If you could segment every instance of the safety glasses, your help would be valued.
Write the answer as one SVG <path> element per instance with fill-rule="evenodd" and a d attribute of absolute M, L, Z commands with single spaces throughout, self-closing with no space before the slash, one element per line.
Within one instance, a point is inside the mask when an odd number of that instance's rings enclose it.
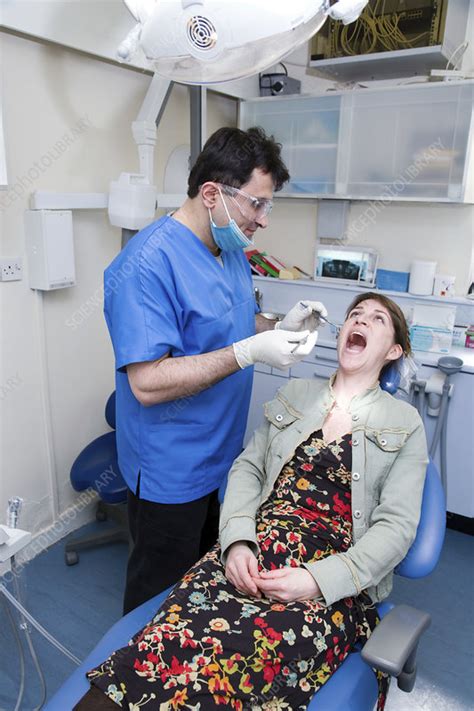
<path fill-rule="evenodd" d="M 266 198 L 258 198 L 247 193 L 237 188 L 230 186 L 221 184 L 217 184 L 224 194 L 228 196 L 235 204 L 243 216 L 248 220 L 257 221 L 266 217 L 270 214 L 273 206 L 273 200 Z"/>

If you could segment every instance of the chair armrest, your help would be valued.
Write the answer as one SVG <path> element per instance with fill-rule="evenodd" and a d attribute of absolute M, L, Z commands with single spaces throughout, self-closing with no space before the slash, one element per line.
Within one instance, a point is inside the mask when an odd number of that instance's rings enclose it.
<path fill-rule="evenodd" d="M 375 668 L 397 678 L 399 688 L 404 691 L 411 691 L 414 685 L 416 676 L 416 653 L 419 640 L 424 631 L 428 628 L 431 622 L 431 618 L 429 614 L 407 605 L 400 605 L 393 608 L 379 623 L 362 649 L 361 656 L 366 663 Z"/>

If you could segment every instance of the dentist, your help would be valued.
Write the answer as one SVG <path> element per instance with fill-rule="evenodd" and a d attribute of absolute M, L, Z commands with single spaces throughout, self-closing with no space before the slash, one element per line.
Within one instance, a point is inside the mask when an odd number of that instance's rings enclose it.
<path fill-rule="evenodd" d="M 173 583 L 217 541 L 219 510 L 217 491 L 242 447 L 250 399 L 254 362 L 285 369 L 310 353 L 317 341 L 317 314 L 327 315 L 320 302 L 299 302 L 278 325 L 257 313 L 250 271 L 243 249 L 251 245 L 257 228 L 266 228 L 274 194 L 290 177 L 280 155 L 280 146 L 260 129 L 221 128 L 209 138 L 189 175 L 187 201 L 171 216 L 164 216 L 135 235 L 105 272 L 105 314 L 116 360 L 117 444 L 120 470 L 128 485 L 129 526 L 133 545 L 128 564 L 124 608 L 125 614 Z"/>

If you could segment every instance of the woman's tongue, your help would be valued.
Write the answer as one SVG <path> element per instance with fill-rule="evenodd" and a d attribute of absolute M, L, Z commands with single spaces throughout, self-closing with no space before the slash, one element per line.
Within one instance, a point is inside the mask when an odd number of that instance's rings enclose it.
<path fill-rule="evenodd" d="M 349 335 L 346 344 L 346 348 L 350 353 L 359 354 L 365 349 L 366 345 L 366 338 L 361 334 L 356 332 Z"/>

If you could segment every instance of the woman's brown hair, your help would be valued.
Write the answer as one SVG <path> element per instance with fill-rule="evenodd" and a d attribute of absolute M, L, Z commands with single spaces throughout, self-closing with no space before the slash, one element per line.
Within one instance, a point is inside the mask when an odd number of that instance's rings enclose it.
<path fill-rule="evenodd" d="M 396 303 L 385 295 L 374 292 L 366 292 L 356 296 L 346 311 L 346 319 L 357 305 L 366 300 L 372 299 L 378 301 L 388 312 L 391 318 L 395 336 L 395 343 L 400 345 L 403 350 L 403 355 L 408 356 L 412 353 L 408 325 L 401 309 Z"/>

